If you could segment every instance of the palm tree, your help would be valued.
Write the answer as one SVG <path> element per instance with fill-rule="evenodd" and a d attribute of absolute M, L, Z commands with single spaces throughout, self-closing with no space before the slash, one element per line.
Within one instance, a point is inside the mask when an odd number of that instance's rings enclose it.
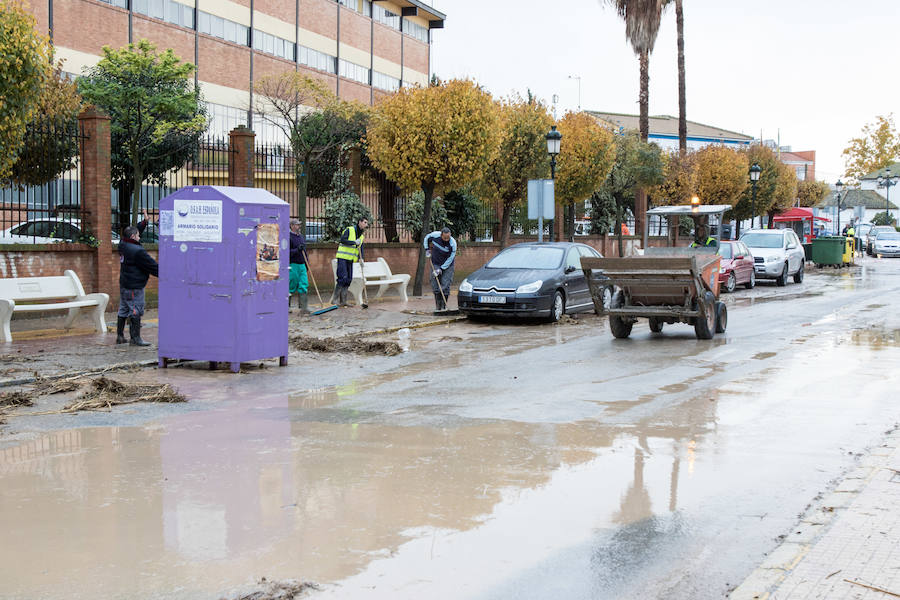
<path fill-rule="evenodd" d="M 626 36 L 639 60 L 640 76 L 639 107 L 640 105 L 639 128 L 641 140 L 647 143 L 649 135 L 649 57 L 654 47 L 661 21 L 662 11 L 671 0 L 604 0 L 613 6 L 626 25 Z M 635 232 L 641 232 L 646 247 L 646 227 L 647 195 L 645 190 L 637 189 L 635 197 Z"/>
<path fill-rule="evenodd" d="M 676 25 L 677 31 L 677 42 L 678 86 L 679 108 L 679 152 L 683 156 L 687 151 L 686 98 L 685 70 L 684 51 L 684 24 L 682 0 L 675 0 Z"/>

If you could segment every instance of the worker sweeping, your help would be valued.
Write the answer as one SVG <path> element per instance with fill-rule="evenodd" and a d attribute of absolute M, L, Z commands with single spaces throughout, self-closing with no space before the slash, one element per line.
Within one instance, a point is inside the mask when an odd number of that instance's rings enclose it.
<path fill-rule="evenodd" d="M 430 256 L 431 282 L 435 300 L 436 310 L 441 311 L 446 310 L 446 301 L 450 293 L 450 288 L 453 278 L 457 248 L 457 241 L 452 237 L 450 228 L 445 227 L 440 231 L 434 231 L 425 236 L 423 243 L 426 250 L 426 256 Z"/>
<path fill-rule="evenodd" d="M 308 298 L 308 285 L 306 257 L 306 237 L 301 233 L 302 225 L 300 219 L 290 219 L 290 237 L 289 294 L 288 304 L 290 308 L 290 299 L 294 294 L 298 295 L 299 307 L 302 313 L 309 313 Z"/>
<path fill-rule="evenodd" d="M 331 299 L 332 303 L 347 307 L 347 298 L 353 275 L 353 263 L 363 260 L 363 251 L 364 233 L 369 223 L 368 217 L 361 217 L 356 225 L 351 225 L 343 230 L 336 256 L 337 261 L 336 270 L 337 283 Z"/>

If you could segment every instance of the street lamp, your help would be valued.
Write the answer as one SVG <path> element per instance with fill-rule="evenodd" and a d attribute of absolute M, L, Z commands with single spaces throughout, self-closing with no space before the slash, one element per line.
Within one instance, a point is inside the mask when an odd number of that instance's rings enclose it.
<path fill-rule="evenodd" d="M 550 157 L 551 175 L 551 180 L 555 180 L 556 158 L 560 152 L 560 148 L 562 135 L 557 129 L 554 124 L 546 135 L 547 151 Z"/>
<path fill-rule="evenodd" d="M 890 225 L 890 210 L 889 195 L 890 187 L 897 184 L 898 176 L 892 176 L 890 167 L 885 169 L 885 175 L 877 177 L 877 183 L 878 187 L 884 187 L 886 194 L 886 224 Z"/>
<path fill-rule="evenodd" d="M 578 112 L 582 111 L 581 110 L 581 77 L 576 75 L 569 75 L 567 79 L 573 79 L 577 80 L 578 86 Z"/>
<path fill-rule="evenodd" d="M 752 187 L 751 210 L 751 230 L 754 226 L 755 212 L 755 205 L 757 194 L 757 185 L 762 169 L 756 162 L 748 169 Z"/>
<path fill-rule="evenodd" d="M 837 217 L 836 222 L 837 232 L 840 232 L 841 205 L 843 198 L 841 197 L 841 193 L 844 183 L 840 179 L 835 183 L 836 193 L 837 213 Z"/>

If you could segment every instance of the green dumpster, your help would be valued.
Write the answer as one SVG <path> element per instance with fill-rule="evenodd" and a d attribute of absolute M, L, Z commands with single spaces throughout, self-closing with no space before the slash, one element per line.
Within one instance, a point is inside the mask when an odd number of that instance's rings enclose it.
<path fill-rule="evenodd" d="M 803 243 L 802 245 L 804 250 L 805 260 L 808 262 L 812 262 L 812 243 Z"/>
<path fill-rule="evenodd" d="M 812 261 L 817 265 L 821 266 L 826 265 L 840 266 L 843 262 L 843 258 L 845 239 L 843 236 L 831 236 L 829 237 L 820 237 L 813 239 L 811 250 Z"/>

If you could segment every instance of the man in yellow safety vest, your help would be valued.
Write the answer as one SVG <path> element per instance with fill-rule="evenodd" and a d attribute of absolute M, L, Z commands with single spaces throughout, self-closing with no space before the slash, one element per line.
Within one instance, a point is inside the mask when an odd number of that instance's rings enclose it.
<path fill-rule="evenodd" d="M 706 226 L 699 226 L 696 230 L 695 240 L 690 245 L 691 248 L 704 247 L 711 247 L 718 248 L 718 243 L 715 238 L 708 236 Z"/>
<path fill-rule="evenodd" d="M 331 301 L 342 306 L 346 306 L 349 287 L 351 283 L 353 274 L 353 263 L 363 260 L 362 246 L 364 239 L 365 230 L 368 226 L 368 218 L 362 216 L 357 224 L 348 226 L 342 234 L 336 256 L 337 260 L 337 266 L 336 270 L 337 282 Z"/>

